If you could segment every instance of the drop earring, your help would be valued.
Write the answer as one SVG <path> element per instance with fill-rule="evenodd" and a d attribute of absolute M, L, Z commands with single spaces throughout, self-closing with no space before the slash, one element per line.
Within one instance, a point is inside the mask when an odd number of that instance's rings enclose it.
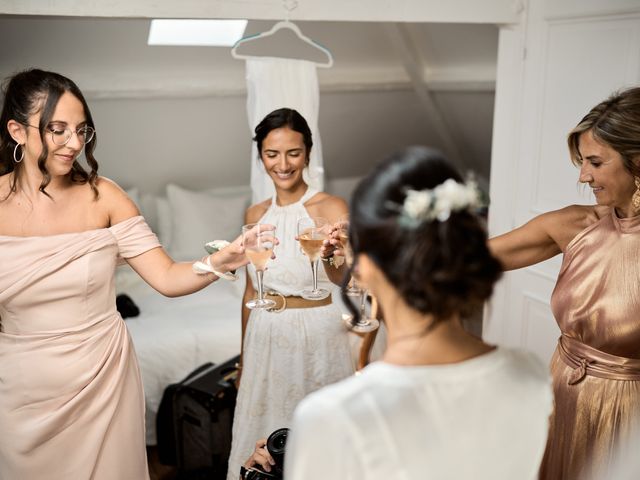
<path fill-rule="evenodd" d="M 632 197 L 632 205 L 636 213 L 640 213 L 640 177 L 634 177 L 634 182 L 636 186 L 636 189 Z"/>

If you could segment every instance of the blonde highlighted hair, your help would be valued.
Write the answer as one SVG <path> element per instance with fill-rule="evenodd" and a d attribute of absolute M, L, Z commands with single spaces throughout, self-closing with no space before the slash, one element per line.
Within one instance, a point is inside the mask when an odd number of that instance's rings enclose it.
<path fill-rule="evenodd" d="M 625 167 L 633 177 L 640 177 L 640 150 L 640 87 L 634 87 L 614 93 L 607 99 L 591 109 L 568 135 L 568 144 L 572 162 L 576 165 L 581 165 L 583 160 L 580 154 L 579 147 L 580 135 L 590 130 L 595 139 L 611 147 L 621 155 Z"/>

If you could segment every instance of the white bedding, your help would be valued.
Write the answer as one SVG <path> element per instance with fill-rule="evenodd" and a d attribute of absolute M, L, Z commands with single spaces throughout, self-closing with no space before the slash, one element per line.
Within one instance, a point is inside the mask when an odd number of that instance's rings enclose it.
<path fill-rule="evenodd" d="M 151 288 L 128 266 L 118 268 L 116 276 L 116 292 L 128 294 L 140 309 L 140 316 L 125 319 L 132 338 L 139 362 L 146 402 L 146 428 L 147 444 L 156 445 L 155 418 L 164 390 L 169 384 L 178 382 L 205 362 L 221 363 L 240 353 L 241 324 L 240 317 L 242 296 L 245 284 L 244 269 L 236 282 L 219 281 L 197 293 L 179 298 L 166 298 Z M 137 205 L 169 254 L 176 260 L 200 258 L 205 252 L 201 245 L 206 241 L 219 238 L 231 240 L 239 233 L 244 211 L 250 199 L 250 190 L 248 186 L 218 188 L 201 191 L 192 191 L 173 185 L 168 185 L 164 196 L 141 194 L 135 187 L 128 190 L 128 194 Z M 329 192 L 347 197 L 358 179 L 340 179 Z M 359 352 L 360 338 L 355 333 L 351 336 L 355 363 Z M 382 347 L 374 348 L 372 358 L 379 357 Z M 336 286 L 334 301 L 339 301 L 339 293 Z M 208 218 L 204 224 L 201 218 Z"/>
<path fill-rule="evenodd" d="M 164 389 L 170 384 L 178 382 L 199 366 L 207 362 L 222 363 L 240 352 L 241 327 L 240 322 L 240 308 L 244 279 L 233 282 L 220 281 L 194 294 L 176 298 L 164 297 L 146 284 L 132 271 L 119 273 L 118 292 L 128 294 L 140 309 L 140 316 L 125 319 L 137 353 L 145 395 L 146 411 L 146 440 L 149 445 L 156 445 L 155 418 Z"/>
<path fill-rule="evenodd" d="M 129 295 L 140 310 L 139 316 L 125 319 L 135 347 L 140 368 L 145 397 L 146 411 L 146 441 L 148 445 L 156 445 L 156 415 L 165 387 L 179 381 L 205 362 L 221 363 L 240 353 L 241 330 L 240 307 L 245 284 L 244 269 L 239 270 L 239 278 L 236 282 L 218 281 L 197 293 L 177 298 L 167 298 L 155 291 L 127 266 L 122 266 L 117 273 L 117 292 Z M 371 355 L 372 359 L 379 358 L 384 348 L 385 333 L 378 335 Z M 350 334 L 354 365 L 357 361 L 361 339 L 356 334 Z M 347 312 L 339 297 L 339 291 L 337 286 L 332 297 Z"/>

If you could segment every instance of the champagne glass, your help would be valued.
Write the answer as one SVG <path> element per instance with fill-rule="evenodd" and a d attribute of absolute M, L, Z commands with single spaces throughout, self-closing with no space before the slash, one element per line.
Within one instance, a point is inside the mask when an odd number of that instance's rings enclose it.
<path fill-rule="evenodd" d="M 242 226 L 242 240 L 246 255 L 249 260 L 256 270 L 257 283 L 258 289 L 258 298 L 248 301 L 246 305 L 248 309 L 270 308 L 275 306 L 275 301 L 264 298 L 263 285 L 263 276 L 266 265 L 272 255 L 274 244 L 274 231 L 263 229 L 264 226 L 257 223 L 253 223 Z"/>
<path fill-rule="evenodd" d="M 353 274 L 349 284 L 345 292 L 347 296 L 359 297 L 359 319 L 356 324 L 352 324 L 353 316 L 347 314 L 343 315 L 343 321 L 347 324 L 348 328 L 357 333 L 367 333 L 376 330 L 379 326 L 379 321 L 376 317 L 377 311 L 377 301 L 375 297 L 371 296 L 372 300 L 371 314 L 367 313 L 366 303 L 368 292 L 366 288 L 359 286 Z M 353 268 L 353 251 L 349 242 L 348 231 L 348 226 L 349 218 L 347 214 L 339 218 L 339 237 L 341 241 L 345 255 L 345 260 L 351 269 Z"/>
<path fill-rule="evenodd" d="M 351 324 L 351 316 L 349 316 L 349 328 L 356 333 L 365 333 L 373 331 L 379 328 L 379 320 L 375 318 L 377 311 L 377 301 L 375 297 L 371 296 L 372 301 L 371 314 L 367 314 L 366 303 L 368 292 L 365 288 L 360 288 L 361 295 L 360 298 L 360 318 L 356 324 Z"/>
<path fill-rule="evenodd" d="M 305 289 L 300 294 L 301 297 L 309 300 L 321 300 L 330 296 L 330 291 L 323 288 L 318 288 L 317 281 L 317 271 L 319 262 L 320 252 L 323 242 L 328 236 L 330 226 L 327 220 L 321 217 L 308 217 L 306 218 L 300 218 L 297 223 L 297 229 L 298 237 L 302 250 L 309 258 L 312 270 L 312 278 L 313 284 L 312 289 Z"/>
<path fill-rule="evenodd" d="M 337 225 L 338 225 L 338 236 L 342 245 L 342 250 L 344 254 L 346 264 L 350 269 L 353 265 L 353 252 L 349 240 L 349 215 L 345 214 L 339 218 Z M 352 274 L 345 292 L 347 296 L 361 296 L 361 290 L 357 285 L 355 279 Z"/>

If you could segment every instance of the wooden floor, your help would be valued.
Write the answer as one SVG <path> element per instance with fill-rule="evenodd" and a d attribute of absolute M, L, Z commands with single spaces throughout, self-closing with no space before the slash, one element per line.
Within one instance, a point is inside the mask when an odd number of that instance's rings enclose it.
<path fill-rule="evenodd" d="M 159 461 L 157 451 L 155 447 L 151 447 L 147 446 L 147 455 L 150 478 L 152 480 L 175 480 L 177 476 L 177 471 L 175 467 L 162 465 Z"/>

